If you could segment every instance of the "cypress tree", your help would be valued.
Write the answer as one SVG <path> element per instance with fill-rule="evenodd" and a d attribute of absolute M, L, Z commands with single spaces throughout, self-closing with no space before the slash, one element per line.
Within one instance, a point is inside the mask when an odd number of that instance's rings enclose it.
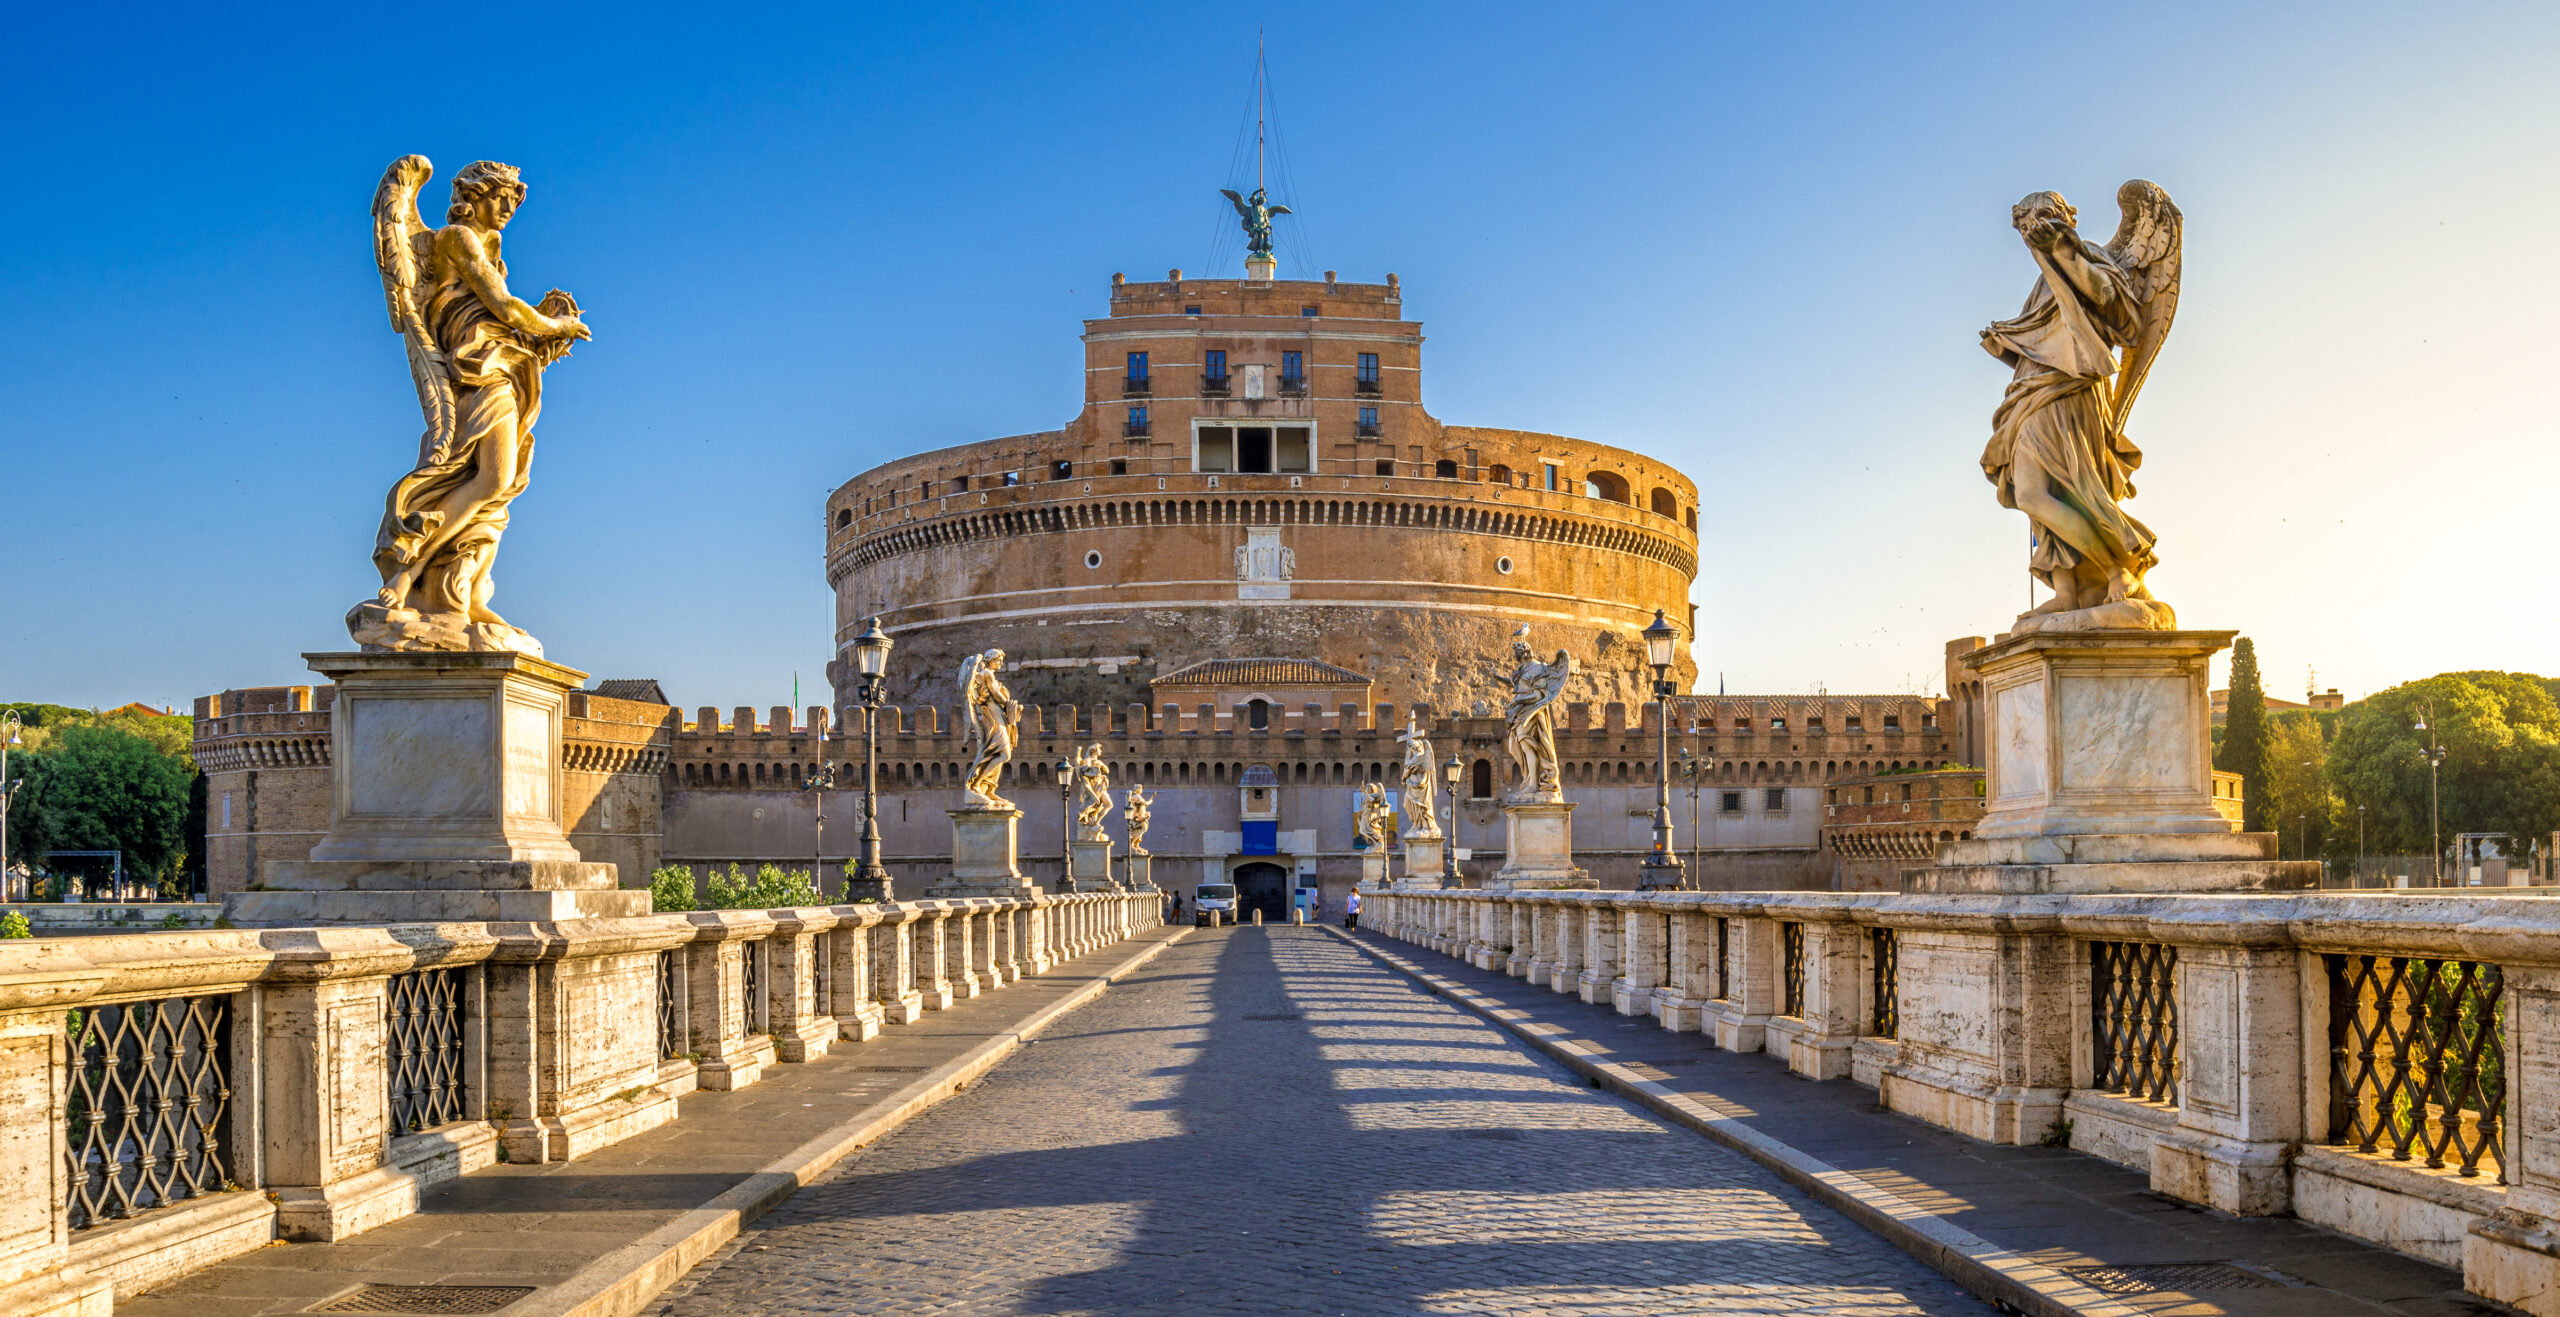
<path fill-rule="evenodd" d="M 2217 770 L 2238 773 L 2243 781 L 2245 831 L 2266 831 L 2271 787 L 2267 763 L 2270 732 L 2263 689 L 2253 641 L 2242 636 L 2233 644 L 2227 711 L 2221 745 L 2214 758 Z"/>

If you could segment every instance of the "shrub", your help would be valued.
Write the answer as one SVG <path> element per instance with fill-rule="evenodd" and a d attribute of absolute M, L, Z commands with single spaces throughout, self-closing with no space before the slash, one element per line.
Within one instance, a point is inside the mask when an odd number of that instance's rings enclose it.
<path fill-rule="evenodd" d="M 651 871 L 650 887 L 653 911 L 657 913 L 686 912 L 697 908 L 695 878 L 689 866 L 666 866 Z"/>
<path fill-rule="evenodd" d="M 34 936 L 29 920 L 23 912 L 13 910 L 0 917 L 0 939 L 11 938 L 30 938 Z"/>

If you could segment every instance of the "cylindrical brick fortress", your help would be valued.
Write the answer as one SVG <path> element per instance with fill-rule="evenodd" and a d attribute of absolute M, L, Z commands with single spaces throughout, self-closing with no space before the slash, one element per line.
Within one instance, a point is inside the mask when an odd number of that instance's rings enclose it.
<path fill-rule="evenodd" d="M 1640 632 L 1659 608 L 1689 638 L 1696 557 L 1695 486 L 1662 462 L 1622 449 L 1553 435 L 1441 424 L 1419 405 L 1419 323 L 1402 320 L 1393 276 L 1386 285 L 1218 280 L 1115 285 L 1111 317 L 1086 323 L 1086 406 L 1066 428 L 921 453 L 865 472 L 829 497 L 827 573 L 837 601 L 838 700 L 851 698 L 847 646 L 875 613 L 897 641 L 889 683 L 893 701 L 950 705 L 963 656 L 1001 647 L 1017 697 L 1035 703 L 1150 704 L 1150 682 L 1201 660 L 1247 657 L 1315 659 L 1369 677 L 1374 700 L 1460 710 L 1500 696 L 1516 627 L 1543 656 L 1567 649 L 1579 668 L 1567 699 L 1635 703 L 1649 698 Z M 1686 689 L 1695 673 L 1684 642 L 1676 678 Z"/>

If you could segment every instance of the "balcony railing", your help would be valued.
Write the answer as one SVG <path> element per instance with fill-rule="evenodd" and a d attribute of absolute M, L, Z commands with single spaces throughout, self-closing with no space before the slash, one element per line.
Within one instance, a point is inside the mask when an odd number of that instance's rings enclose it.
<path fill-rule="evenodd" d="M 1307 380 L 1302 376 L 1282 376 L 1278 385 L 1280 395 L 1284 397 L 1304 397 L 1308 391 Z"/>
<path fill-rule="evenodd" d="M 1200 384 L 1200 392 L 1205 396 L 1215 396 L 1222 397 L 1230 395 L 1230 375 L 1204 376 Z"/>
<path fill-rule="evenodd" d="M 1151 383 L 1148 378 L 1140 377 L 1124 378 L 1123 385 L 1124 396 L 1148 396 L 1151 392 Z"/>
<path fill-rule="evenodd" d="M 1361 396 L 1375 397 L 1381 393 L 1381 381 L 1375 378 L 1362 378 L 1355 381 L 1355 393 Z"/>
<path fill-rule="evenodd" d="M 1124 437 L 1134 438 L 1147 437 L 1150 433 L 1150 425 L 1145 422 L 1133 422 L 1125 423 L 1124 430 Z"/>

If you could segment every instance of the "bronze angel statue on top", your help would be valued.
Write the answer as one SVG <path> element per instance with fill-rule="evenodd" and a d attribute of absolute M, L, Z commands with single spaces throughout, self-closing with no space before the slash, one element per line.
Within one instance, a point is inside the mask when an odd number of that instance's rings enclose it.
<path fill-rule="evenodd" d="M 346 617 L 350 634 L 366 650 L 483 650 L 542 654 L 541 644 L 491 611 L 493 557 L 508 522 L 508 506 L 527 486 L 544 370 L 590 334 L 575 300 L 557 288 L 532 305 L 509 292 L 501 235 L 527 192 L 515 167 L 476 161 L 455 175 L 446 226 L 430 230 L 419 215 L 416 196 L 434 172 L 426 157 L 410 154 L 389 166 L 372 204 L 375 250 L 393 328 L 403 336 L 425 424 L 415 468 L 389 491 L 373 557 L 383 582 L 375 598 L 356 605 Z"/>
<path fill-rule="evenodd" d="M 1248 199 L 1232 189 L 1220 189 L 1235 209 L 1248 240 L 1249 254 L 1268 257 L 1272 251 L 1272 222 L 1275 217 L 1293 213 L 1288 206 L 1270 204 L 1265 190 L 1258 186 Z"/>
<path fill-rule="evenodd" d="M 2078 236 L 2075 209 L 2054 191 L 2032 193 L 2013 207 L 2012 220 L 2040 270 L 2022 313 L 1981 331 L 1984 348 L 2014 370 L 1980 463 L 2004 506 L 2024 511 L 2033 525 L 2030 571 L 2054 590 L 2054 597 L 2021 617 L 2014 632 L 2104 629 L 2175 629 L 2174 610 L 2150 596 L 2144 577 L 2157 561 L 2153 531 L 2123 510 L 2143 455 L 2126 433 L 2126 418 L 2169 330 L 2180 292 L 2182 213 L 2158 185 L 2137 178 L 2119 188 L 2120 225 L 2104 247 Z"/>

